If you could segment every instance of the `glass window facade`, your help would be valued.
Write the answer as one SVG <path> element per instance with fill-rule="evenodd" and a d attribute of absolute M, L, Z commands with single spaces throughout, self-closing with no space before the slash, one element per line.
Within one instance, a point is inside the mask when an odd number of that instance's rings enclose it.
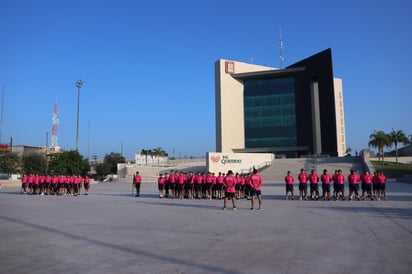
<path fill-rule="evenodd" d="M 293 77 L 283 77 L 284 78 L 248 79 L 244 79 L 244 106 L 245 128 L 245 148 L 278 147 L 297 146 L 296 121 L 295 96 L 295 81 Z"/>

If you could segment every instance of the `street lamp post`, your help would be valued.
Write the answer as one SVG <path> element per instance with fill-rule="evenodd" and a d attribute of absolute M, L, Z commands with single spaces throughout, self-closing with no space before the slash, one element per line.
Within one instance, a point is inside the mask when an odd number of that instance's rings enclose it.
<path fill-rule="evenodd" d="M 82 86 L 84 82 L 83 80 L 79 80 L 76 82 L 76 86 L 78 89 L 78 94 L 77 111 L 77 119 L 76 136 L 76 151 L 78 151 L 78 141 L 79 125 L 79 121 L 80 103 L 80 89 Z"/>

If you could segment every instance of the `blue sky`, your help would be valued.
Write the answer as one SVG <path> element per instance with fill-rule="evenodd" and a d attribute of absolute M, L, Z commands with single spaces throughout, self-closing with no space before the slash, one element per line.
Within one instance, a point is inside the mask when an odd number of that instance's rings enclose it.
<path fill-rule="evenodd" d="M 411 114 L 412 44 L 412 1 L 385 1 L 284 1 L 262 0 L 246 1 L 230 0 L 186 1 L 66 0 L 0 0 L 0 85 L 5 87 L 1 134 L 1 142 L 7 142 L 12 134 L 14 145 L 46 145 L 46 131 L 51 135 L 53 105 L 57 100 L 60 118 L 59 133 L 59 145 L 66 149 L 75 149 L 77 102 L 76 79 L 85 80 L 80 96 L 79 151 L 86 157 L 97 155 L 102 158 L 106 153 L 123 151 L 128 159 L 143 149 L 162 147 L 172 156 L 202 156 L 206 151 L 215 151 L 214 62 L 221 58 L 270 66 L 279 67 L 279 32 L 281 28 L 284 45 L 284 65 L 288 66 L 327 48 L 332 48 L 334 76 L 343 79 L 347 145 L 355 151 L 367 147 L 369 136 L 375 130 L 402 129 L 407 135 L 412 134 Z"/>

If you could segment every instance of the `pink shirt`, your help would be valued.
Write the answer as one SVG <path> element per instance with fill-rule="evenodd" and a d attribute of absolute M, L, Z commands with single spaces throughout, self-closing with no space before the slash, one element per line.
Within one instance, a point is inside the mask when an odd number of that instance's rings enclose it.
<path fill-rule="evenodd" d="M 250 179 L 250 183 L 252 187 L 256 190 L 261 190 L 262 179 L 260 175 L 258 174 L 252 174 L 251 178 Z"/>
<path fill-rule="evenodd" d="M 358 184 L 360 179 L 359 175 L 357 174 L 352 174 L 348 175 L 348 180 L 349 184 Z"/>
<path fill-rule="evenodd" d="M 134 182 L 137 183 L 141 183 L 141 176 L 139 175 L 134 175 Z"/>
<path fill-rule="evenodd" d="M 198 184 L 202 184 L 203 182 L 204 177 L 201 175 L 197 175 L 196 178 L 196 183 Z"/>
<path fill-rule="evenodd" d="M 170 173 L 169 179 L 169 183 L 174 184 L 176 180 L 176 175 L 172 173 L 171 175 Z"/>
<path fill-rule="evenodd" d="M 339 174 L 337 175 L 336 176 L 336 183 L 341 185 L 344 184 L 345 178 L 343 174 Z"/>
<path fill-rule="evenodd" d="M 317 184 L 319 182 L 319 178 L 318 174 L 314 173 L 309 175 L 309 179 L 310 183 L 315 184 Z"/>
<path fill-rule="evenodd" d="M 227 175 L 224 179 L 224 184 L 226 188 L 226 190 L 225 191 L 229 193 L 233 193 L 237 192 L 235 190 L 236 180 L 235 176 L 231 175 Z"/>
<path fill-rule="evenodd" d="M 372 180 L 372 178 L 373 178 L 371 174 L 363 174 L 361 177 L 361 179 L 362 183 L 367 184 L 371 184 Z"/>
<path fill-rule="evenodd" d="M 326 184 L 330 184 L 330 183 L 332 179 L 333 178 L 329 175 L 331 174 L 323 174 L 322 173 L 321 178 L 322 183 Z"/>
<path fill-rule="evenodd" d="M 289 175 L 285 176 L 285 183 L 288 184 L 293 184 L 294 182 L 294 177 L 292 175 Z"/>
<path fill-rule="evenodd" d="M 179 175 L 177 179 L 179 184 L 184 184 L 186 179 L 186 176 L 184 174 L 180 174 L 182 175 Z"/>
<path fill-rule="evenodd" d="M 307 183 L 308 177 L 309 176 L 305 173 L 301 173 L 298 175 L 298 179 L 300 183 Z"/>

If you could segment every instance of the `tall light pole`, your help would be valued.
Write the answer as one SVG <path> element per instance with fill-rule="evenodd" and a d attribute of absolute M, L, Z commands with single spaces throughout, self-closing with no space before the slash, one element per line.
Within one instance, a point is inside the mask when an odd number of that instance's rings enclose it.
<path fill-rule="evenodd" d="M 84 82 L 84 81 L 80 79 L 76 82 L 76 86 L 78 89 L 78 95 L 77 112 L 77 119 L 76 136 L 76 151 L 78 151 L 78 142 L 79 124 L 79 120 L 80 102 L 80 89 L 82 86 Z"/>

